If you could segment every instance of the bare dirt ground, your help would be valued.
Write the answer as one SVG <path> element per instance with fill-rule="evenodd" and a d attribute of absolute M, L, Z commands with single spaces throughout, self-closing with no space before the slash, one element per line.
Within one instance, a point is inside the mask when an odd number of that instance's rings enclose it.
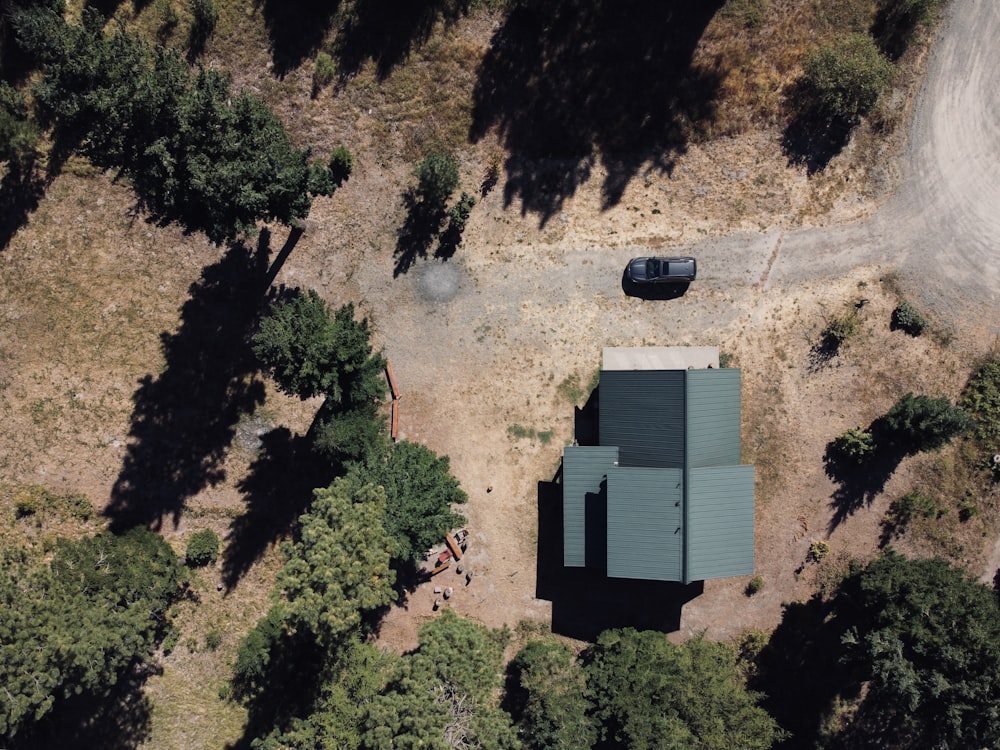
<path fill-rule="evenodd" d="M 855 142 L 818 177 L 789 166 L 773 130 L 691 145 L 670 176 L 655 171 L 631 181 L 618 206 L 602 207 L 600 166 L 547 224 L 503 198 L 502 184 L 475 207 L 461 249 L 449 262 L 419 261 L 407 273 L 394 277 L 393 247 L 405 214 L 400 198 L 410 179 L 409 166 L 361 159 L 349 183 L 331 200 L 319 201 L 278 282 L 315 288 L 334 305 L 353 299 L 375 325 L 375 342 L 392 362 L 402 392 L 400 434 L 450 456 L 454 473 L 468 493 L 470 586 L 451 572 L 420 588 L 386 618 L 379 640 L 396 651 L 414 647 L 418 626 L 433 616 L 433 584 L 456 588 L 447 606 L 490 626 L 551 619 L 551 601 L 537 597 L 536 558 L 552 540 L 538 538 L 539 485 L 554 478 L 586 386 L 599 366 L 603 346 L 712 344 L 735 356 L 744 378 L 744 460 L 758 465 L 757 569 L 766 582 L 762 592 L 748 599 L 743 579 L 712 581 L 682 609 L 677 638 L 703 631 L 718 639 L 778 623 L 784 603 L 808 596 L 845 557 L 873 555 L 887 502 L 907 490 L 923 459 L 907 459 L 889 479 L 884 492 L 831 529 L 833 484 L 823 471 L 822 454 L 828 440 L 852 425 L 866 424 L 908 390 L 955 397 L 977 357 L 996 339 L 1000 184 L 997 178 L 1000 9 L 990 0 L 954 1 L 933 49 L 905 148 Z M 201 238 L 147 225 L 131 215 L 130 191 L 82 168 L 62 175 L 0 258 L 0 482 L 7 496 L 24 483 L 86 493 L 99 507 L 107 503 L 125 461 L 139 380 L 162 378 L 168 368 L 162 344 L 176 334 L 191 286 L 223 253 Z M 164 674 L 148 683 L 158 709 L 149 746 L 217 747 L 239 735 L 240 712 L 230 704 L 225 720 L 199 709 L 225 680 L 240 635 L 264 612 L 278 551 L 271 545 L 232 591 L 220 593 L 221 569 L 205 571 L 197 586 L 210 607 L 186 613 L 181 642 L 199 642 L 213 626 L 227 633 L 218 654 L 182 647 L 164 661 Z M 188 532 L 208 525 L 225 537 L 247 507 L 240 481 L 249 475 L 261 435 L 279 424 L 303 432 L 316 406 L 287 400 L 268 386 L 264 403 L 237 421 L 219 462 L 222 477 L 190 494 L 178 519 L 164 518 L 163 533 L 181 551 Z M 627 259 L 652 251 L 698 255 L 700 276 L 684 297 L 647 302 L 622 294 L 621 273 Z M 826 319 L 863 298 L 861 335 L 838 357 L 816 368 L 810 354 Z M 889 314 L 900 293 L 924 311 L 938 335 L 914 339 L 888 329 Z M 462 187 L 477 189 L 487 155 L 500 147 L 488 138 L 462 159 Z M 998 566 L 992 533 L 962 561 L 988 577 Z M 804 565 L 810 541 L 830 540 L 832 557 L 820 565 Z M 284 85 L 308 88 L 308 75 L 296 73 Z M 322 99 L 291 116 L 309 121 Z M 288 232 L 275 228 L 272 258 Z M 339 123 L 349 132 L 372 132 L 358 123 Z M 454 31 L 481 40 L 481 28 Z"/>

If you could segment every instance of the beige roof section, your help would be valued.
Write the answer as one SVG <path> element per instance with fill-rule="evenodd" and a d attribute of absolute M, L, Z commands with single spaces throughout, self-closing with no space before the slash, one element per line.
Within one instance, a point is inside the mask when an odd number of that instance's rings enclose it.
<path fill-rule="evenodd" d="M 675 347 L 604 347 L 602 370 L 626 371 L 639 370 L 675 370 L 719 368 L 719 347 L 711 346 L 679 346 Z"/>

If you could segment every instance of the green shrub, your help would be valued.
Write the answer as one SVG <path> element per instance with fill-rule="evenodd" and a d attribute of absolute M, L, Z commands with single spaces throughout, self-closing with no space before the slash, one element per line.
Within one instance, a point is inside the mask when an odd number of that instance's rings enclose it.
<path fill-rule="evenodd" d="M 476 202 L 475 198 L 467 193 L 463 192 L 459 200 L 449 211 L 449 224 L 448 231 L 457 233 L 460 236 L 464 231 L 467 221 Z"/>
<path fill-rule="evenodd" d="M 836 450 L 842 457 L 860 464 L 869 458 L 875 452 L 875 442 L 872 433 L 859 426 L 849 429 L 835 438 L 833 443 Z"/>
<path fill-rule="evenodd" d="M 353 170 L 354 158 L 351 152 L 345 146 L 339 146 L 332 151 L 328 165 L 335 186 L 339 187 L 348 179 Z"/>
<path fill-rule="evenodd" d="M 860 328 L 860 321 L 856 313 L 852 311 L 829 319 L 826 326 L 823 331 L 823 337 L 834 340 L 839 345 L 848 341 L 857 334 Z"/>
<path fill-rule="evenodd" d="M 829 543 L 826 541 L 813 541 L 810 545 L 807 556 L 807 559 L 814 562 L 820 562 L 829 555 L 831 549 Z"/>
<path fill-rule="evenodd" d="M 764 581 L 763 577 L 759 575 L 755 575 L 748 583 L 745 589 L 746 596 L 752 596 L 760 592 L 764 587 Z"/>
<path fill-rule="evenodd" d="M 901 330 L 915 337 L 921 335 L 928 325 L 927 321 L 917 311 L 910 303 L 904 301 L 899 303 L 893 311 L 890 326 L 892 330 Z"/>
<path fill-rule="evenodd" d="M 205 640 L 205 646 L 210 651 L 216 651 L 221 646 L 223 639 L 223 634 L 221 630 L 217 628 L 212 628 L 206 633 Z"/>
<path fill-rule="evenodd" d="M 186 550 L 186 563 L 192 567 L 201 567 L 215 562 L 218 558 L 220 546 L 220 539 L 212 529 L 205 529 L 193 533 L 188 540 Z"/>
<path fill-rule="evenodd" d="M 915 396 L 911 393 L 907 393 L 889 410 L 884 419 L 885 425 L 901 444 L 908 449 L 917 451 L 937 449 L 948 443 L 951 439 L 969 430 L 972 426 L 973 422 L 964 410 L 951 404 L 946 398 L 932 398 L 925 395 Z"/>
<path fill-rule="evenodd" d="M 935 499 L 917 490 L 912 490 L 891 503 L 882 523 L 885 527 L 897 536 L 901 534 L 913 520 L 920 518 L 931 518 L 937 516 L 940 510 Z"/>
<path fill-rule="evenodd" d="M 873 39 L 865 34 L 852 34 L 815 50 L 807 55 L 803 63 L 803 74 L 798 82 L 803 104 L 812 116 L 829 121 L 842 121 L 853 124 L 874 107 L 892 75 L 892 64 L 881 54 Z"/>
<path fill-rule="evenodd" d="M 1000 453 L 1000 357 L 994 356 L 983 364 L 972 376 L 963 391 L 959 404 L 970 416 L 973 422 L 973 435 L 989 456 Z"/>
<path fill-rule="evenodd" d="M 417 195 L 428 204 L 442 208 L 459 184 L 458 161 L 454 155 L 443 153 L 435 153 L 427 156 L 417 166 L 414 173 L 418 180 Z"/>
<path fill-rule="evenodd" d="M 323 88 L 329 85 L 334 79 L 336 72 L 336 63 L 330 55 L 324 52 L 318 53 L 315 61 L 312 82 L 312 97 L 315 98 Z"/>

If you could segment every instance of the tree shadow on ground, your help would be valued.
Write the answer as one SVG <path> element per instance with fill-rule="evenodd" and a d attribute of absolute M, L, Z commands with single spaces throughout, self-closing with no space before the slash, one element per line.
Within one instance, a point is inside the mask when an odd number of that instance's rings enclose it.
<path fill-rule="evenodd" d="M 628 278 L 627 272 L 623 272 L 621 285 L 623 292 L 626 296 L 634 297 L 649 301 L 676 299 L 686 295 L 691 283 L 672 283 L 638 284 Z"/>
<path fill-rule="evenodd" d="M 601 569 L 563 567 L 562 483 L 541 481 L 538 485 L 538 546 L 536 564 L 536 598 L 552 601 L 552 631 L 557 634 L 581 640 L 594 641 L 599 634 L 607 629 L 628 627 L 672 633 L 680 628 L 682 606 L 703 593 L 704 582 L 697 582 L 686 585 L 681 583 L 608 578 Z"/>
<path fill-rule="evenodd" d="M 840 352 L 842 340 L 829 332 L 825 332 L 820 339 L 810 348 L 807 360 L 807 368 L 808 372 L 814 374 L 827 367 Z"/>
<path fill-rule="evenodd" d="M 137 662 L 130 667 L 107 694 L 96 695 L 84 692 L 63 701 L 58 701 L 53 711 L 10 740 L 9 749 L 14 750 L 45 750 L 62 747 L 86 747 L 113 750 L 127 750 L 141 746 L 150 739 L 152 728 L 152 702 L 142 689 L 150 676 L 162 674 L 162 668 L 148 662 Z"/>
<path fill-rule="evenodd" d="M 824 455 L 824 465 L 827 476 L 839 485 L 832 495 L 831 506 L 834 512 L 829 525 L 830 533 L 855 512 L 868 505 L 882 492 L 901 461 L 911 452 L 906 447 L 893 441 L 892 436 L 884 423 L 884 417 L 879 417 L 866 429 L 873 435 L 875 450 L 861 462 L 843 455 L 833 441 L 828 443 Z"/>
<path fill-rule="evenodd" d="M 339 0 L 263 0 L 262 13 L 270 39 L 273 70 L 277 78 L 283 78 L 289 72 L 295 69 L 320 49 L 338 11 Z"/>
<path fill-rule="evenodd" d="M 259 677 L 260 689 L 246 701 L 248 717 L 243 736 L 237 741 L 226 746 L 228 750 L 250 750 L 255 740 L 265 736 L 276 727 L 287 727 L 293 717 L 307 715 L 317 699 L 321 685 L 321 676 L 328 657 L 308 630 L 281 634 L 268 647 L 269 654 L 265 666 L 266 673 Z M 243 698 L 238 684 L 234 686 L 237 697 Z"/>
<path fill-rule="evenodd" d="M 814 175 L 827 167 L 830 161 L 844 149 L 850 140 L 853 126 L 842 120 L 830 120 L 817 115 L 809 110 L 794 117 L 785 128 L 781 141 L 781 145 L 790 165 L 805 166 L 809 176 Z"/>
<path fill-rule="evenodd" d="M 223 581 L 227 592 L 231 591 L 254 563 L 258 561 L 271 545 L 291 534 L 299 518 L 310 506 L 314 489 L 328 486 L 335 476 L 333 468 L 313 451 L 311 441 L 304 436 L 294 435 L 286 427 L 278 427 L 261 436 L 260 453 L 251 465 L 248 475 L 238 485 L 246 504 L 246 510 L 231 522 L 226 541 L 223 563 Z"/>
<path fill-rule="evenodd" d="M 255 253 L 240 245 L 233 245 L 220 261 L 204 268 L 201 277 L 190 287 L 190 297 L 181 310 L 181 323 L 176 332 L 160 334 L 165 366 L 159 376 L 145 375 L 135 393 L 129 446 L 106 513 L 115 528 L 125 529 L 137 524 L 160 528 L 164 516 L 171 516 L 176 526 L 187 500 L 205 488 L 225 480 L 224 459 L 240 418 L 253 412 L 264 400 L 264 384 L 257 376 L 258 366 L 247 339 L 257 319 L 267 267 L 268 249 L 264 237 Z"/>
<path fill-rule="evenodd" d="M 26 224 L 31 213 L 37 209 L 40 200 L 44 194 L 48 182 L 32 168 L 24 169 L 9 169 L 0 181 L 0 252 L 6 248 L 18 230 Z"/>
<path fill-rule="evenodd" d="M 418 2 L 411 0 L 355 0 L 348 19 L 339 32 L 336 52 L 341 78 L 348 78 L 356 74 L 368 59 L 375 63 L 378 79 L 383 80 L 391 73 L 394 67 L 405 60 L 414 47 L 428 40 L 439 19 L 450 25 L 468 12 L 469 0 L 422 0 Z"/>
<path fill-rule="evenodd" d="M 823 718 L 828 716 L 838 696 L 849 700 L 857 696 L 858 684 L 840 658 L 843 648 L 842 639 L 852 624 L 837 616 L 833 604 L 817 595 L 805 602 L 786 604 L 781 622 L 758 657 L 756 673 L 751 677 L 749 688 L 764 693 L 763 706 L 791 735 L 775 747 L 781 750 L 805 750 L 814 748 Z"/>
<path fill-rule="evenodd" d="M 590 176 L 598 158 L 607 172 L 602 189 L 604 208 L 618 204 L 630 180 L 646 165 L 670 173 L 690 139 L 714 119 L 721 77 L 718 71 L 692 67 L 693 52 L 722 0 L 678 0 L 668 3 L 650 3 L 637 0 L 558 0 L 548 3 L 518 3 L 495 33 L 480 68 L 475 90 L 471 140 L 478 141 L 495 127 L 510 155 L 506 163 L 505 205 L 520 199 L 522 214 L 537 213 L 543 226 Z"/>
<path fill-rule="evenodd" d="M 413 190 L 404 194 L 403 201 L 407 214 L 406 219 L 397 236 L 397 243 L 394 255 L 396 260 L 393 273 L 394 277 L 405 274 L 418 259 L 426 258 L 434 241 L 438 237 L 445 215 L 444 208 L 438 204 L 419 198 Z"/>

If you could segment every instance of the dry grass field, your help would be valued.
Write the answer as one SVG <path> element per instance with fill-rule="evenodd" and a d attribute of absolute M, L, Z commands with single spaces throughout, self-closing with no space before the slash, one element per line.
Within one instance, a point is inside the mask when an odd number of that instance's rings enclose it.
<path fill-rule="evenodd" d="M 874 213 L 895 185 L 908 114 L 925 62 L 926 44 L 911 48 L 889 97 L 826 169 L 811 176 L 780 149 L 787 89 L 806 50 L 844 30 L 870 25 L 874 1 L 729 0 L 684 20 L 666 53 L 642 32 L 652 21 L 641 12 L 614 22 L 637 49 L 614 47 L 600 32 L 610 19 L 581 11 L 573 23 L 556 19 L 533 44 L 520 16 L 485 3 L 444 18 L 400 17 L 380 37 L 359 2 L 297 14 L 275 0 L 224 3 L 201 64 L 230 71 L 237 87 L 259 93 L 277 110 L 296 143 L 321 154 L 345 144 L 356 154 L 356 172 L 332 199 L 319 199 L 277 282 L 317 289 L 333 306 L 352 300 L 373 323 L 376 344 L 392 362 L 402 390 L 400 434 L 447 455 L 467 493 L 472 581 L 449 606 L 485 624 L 548 628 L 554 603 L 538 593 L 539 509 L 599 365 L 603 345 L 719 345 L 743 371 L 744 461 L 758 465 L 757 559 L 764 590 L 747 598 L 745 579 L 707 582 L 702 596 L 685 604 L 676 639 L 706 630 L 713 639 L 776 626 L 785 602 L 806 598 L 848 562 L 876 554 L 887 504 L 915 486 L 934 485 L 942 498 L 975 498 L 979 513 L 962 523 L 957 506 L 894 545 L 921 554 L 944 554 L 979 575 L 990 571 L 997 520 L 994 492 L 969 474 L 957 448 L 905 459 L 874 493 L 838 515 L 836 483 L 823 471 L 825 445 L 848 427 L 867 424 L 908 390 L 956 397 L 991 340 L 978 328 L 966 331 L 932 318 L 932 333 L 916 339 L 889 329 L 889 315 L 903 293 L 891 269 L 864 262 L 840 277 L 769 285 L 766 271 L 749 261 L 733 284 L 706 282 L 678 301 L 652 302 L 622 296 L 617 279 L 627 257 L 741 233 L 758 245 L 790 229 L 852 222 Z M 305 433 L 318 404 L 285 398 L 254 369 L 237 366 L 255 303 L 243 281 L 280 251 L 289 229 L 275 226 L 242 245 L 215 247 L 201 236 L 146 223 L 128 186 L 73 160 L 49 186 L 38 208 L 0 254 L 0 507 L 8 537 L 44 547 L 57 534 L 89 533 L 104 523 L 99 513 L 84 521 L 58 508 L 18 518 L 17 499 L 41 492 L 85 495 L 100 513 L 128 486 L 132 503 L 148 491 L 158 512 L 149 519 L 180 554 L 191 532 L 211 527 L 243 556 L 194 575 L 194 598 L 175 607 L 178 641 L 146 688 L 154 709 L 148 748 L 221 748 L 241 737 L 245 711 L 225 695 L 238 640 L 267 609 L 281 542 L 303 492 L 294 478 L 263 507 L 253 484 L 269 442 Z M 413 166 L 424 154 L 449 149 L 460 158 L 462 187 L 479 198 L 456 257 L 446 263 L 420 257 L 407 274 L 393 274 Z M 117 8 L 122 23 L 183 47 L 190 11 L 177 0 Z M 417 627 L 432 616 L 432 593 L 423 586 L 387 616 L 379 642 L 400 652 L 414 646 Z M 818 364 L 813 351 L 829 318 L 861 302 L 859 331 L 837 356 Z M 325 50 L 338 62 L 337 76 L 312 97 L 314 57 Z M 663 67 L 648 78 L 627 80 L 645 50 Z M 833 553 L 823 563 L 806 563 L 809 545 L 828 540 Z M 689 71 L 683 82 L 661 82 L 677 66 Z M 171 8 L 179 23 L 164 32 Z M 622 72 L 607 62 L 623 55 Z M 483 185 L 498 168 L 497 186 Z"/>

